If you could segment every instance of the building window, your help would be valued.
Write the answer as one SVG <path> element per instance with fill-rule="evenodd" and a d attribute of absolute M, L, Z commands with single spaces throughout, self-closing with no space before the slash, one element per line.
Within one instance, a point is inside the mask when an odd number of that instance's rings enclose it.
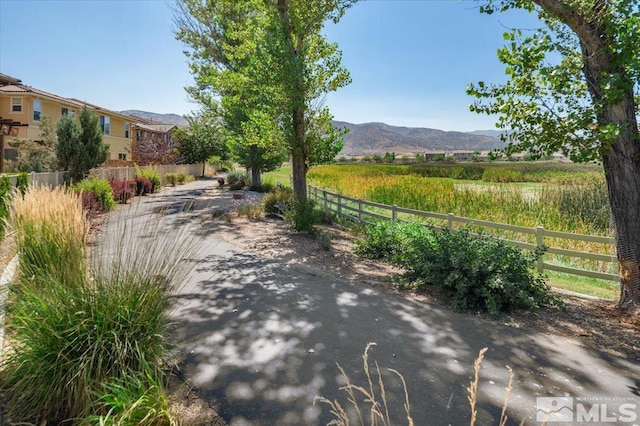
<path fill-rule="evenodd" d="M 101 115 L 100 118 L 100 127 L 104 135 L 110 135 L 110 117 Z"/>
<path fill-rule="evenodd" d="M 125 138 L 129 138 L 130 136 L 130 124 L 129 122 L 125 122 Z"/>
<path fill-rule="evenodd" d="M 33 100 L 33 120 L 36 121 L 40 121 L 42 109 L 41 101 L 37 100 Z"/>
<path fill-rule="evenodd" d="M 62 107 L 61 110 L 61 116 L 66 116 L 68 115 L 72 117 L 75 117 L 75 110 L 71 110 L 67 108 Z"/>
<path fill-rule="evenodd" d="M 20 113 L 23 111 L 22 106 L 22 98 L 11 98 L 12 107 L 11 108 L 11 112 L 14 113 Z"/>
<path fill-rule="evenodd" d="M 119 153 L 118 156 L 119 156 L 119 160 L 127 161 L 127 154 L 125 153 Z"/>

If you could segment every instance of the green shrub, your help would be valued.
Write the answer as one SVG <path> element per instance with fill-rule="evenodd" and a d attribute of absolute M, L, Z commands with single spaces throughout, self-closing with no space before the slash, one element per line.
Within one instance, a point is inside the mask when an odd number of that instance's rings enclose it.
<path fill-rule="evenodd" d="M 371 236 L 372 243 L 360 243 L 360 252 L 371 257 L 381 257 L 406 271 L 404 277 L 418 291 L 431 286 L 438 289 L 457 311 L 487 312 L 494 316 L 517 309 L 534 309 L 551 304 L 560 304 L 559 300 L 548 293 L 549 288 L 542 277 L 531 272 L 536 260 L 542 255 L 541 251 L 529 254 L 511 246 L 501 240 L 487 236 L 475 236 L 465 230 L 451 232 L 446 229 L 439 232 L 432 228 L 427 228 L 427 234 L 422 236 L 413 224 L 398 224 L 394 226 L 378 226 L 366 234 Z"/>
<path fill-rule="evenodd" d="M 187 179 L 187 178 L 186 174 L 180 173 L 178 175 L 177 173 L 176 181 L 178 185 L 182 185 L 186 183 Z"/>
<path fill-rule="evenodd" d="M 113 210 L 116 204 L 114 197 L 114 193 L 109 181 L 93 177 L 94 178 L 84 179 L 75 186 L 76 190 L 84 192 L 93 192 L 101 207 L 102 211 L 107 212 Z"/>
<path fill-rule="evenodd" d="M 22 173 L 17 176 L 16 181 L 16 186 L 17 190 L 21 193 L 22 196 L 24 196 L 27 190 L 29 184 L 28 181 L 28 174 L 26 173 Z"/>
<path fill-rule="evenodd" d="M 431 240 L 433 232 L 425 226 L 417 222 L 380 221 L 376 223 L 365 227 L 362 232 L 363 236 L 356 241 L 355 252 L 367 258 L 400 261 L 400 257 L 416 247 L 421 242 Z"/>
<path fill-rule="evenodd" d="M 165 176 L 165 181 L 166 183 L 175 187 L 177 185 L 178 181 L 178 175 L 175 173 L 166 173 Z"/>
<path fill-rule="evenodd" d="M 230 186 L 231 185 L 242 182 L 242 186 L 245 186 L 248 181 L 250 180 L 247 174 L 245 173 L 240 172 L 236 171 L 234 171 L 229 173 L 228 174 L 226 179 Z"/>
<path fill-rule="evenodd" d="M 160 177 L 158 171 L 151 167 L 147 167 L 141 168 L 136 165 L 135 170 L 136 176 L 148 179 L 151 183 L 151 188 L 150 192 L 152 193 L 158 191 L 162 186 Z"/>
<path fill-rule="evenodd" d="M 283 217 L 284 211 L 289 209 L 293 203 L 293 190 L 289 187 L 278 185 L 273 191 L 265 195 L 263 199 L 263 207 L 266 215 L 271 216 Z"/>
<path fill-rule="evenodd" d="M 296 201 L 294 200 L 292 205 L 284 208 L 283 215 L 284 220 L 296 231 L 301 232 L 307 232 L 313 234 L 317 234 L 318 230 L 316 226 L 321 223 L 331 223 L 331 218 L 322 209 L 318 207 L 314 201 Z"/>

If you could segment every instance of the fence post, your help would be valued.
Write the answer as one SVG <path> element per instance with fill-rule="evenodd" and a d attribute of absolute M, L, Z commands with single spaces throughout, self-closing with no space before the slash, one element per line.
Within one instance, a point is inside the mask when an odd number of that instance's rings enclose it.
<path fill-rule="evenodd" d="M 338 202 L 337 211 L 337 215 L 340 216 L 342 215 L 342 197 L 339 193 L 338 195 Z"/>
<path fill-rule="evenodd" d="M 327 211 L 328 204 L 327 201 L 327 195 L 326 190 L 323 190 L 323 202 L 324 210 Z"/>
<path fill-rule="evenodd" d="M 397 207 L 396 205 L 392 205 L 392 220 L 395 221 L 397 220 Z"/>
<path fill-rule="evenodd" d="M 455 230 L 454 221 L 455 216 L 453 213 L 449 213 L 447 219 L 447 226 L 449 230 L 449 231 L 453 232 Z"/>
<path fill-rule="evenodd" d="M 363 210 L 363 204 L 361 199 L 358 199 L 358 218 L 360 222 L 362 222 Z"/>
<path fill-rule="evenodd" d="M 536 229 L 536 248 L 539 249 L 544 245 L 544 228 L 541 226 L 537 226 Z M 536 264 L 538 273 L 542 274 L 544 270 L 544 260 L 542 255 L 537 261 Z"/>

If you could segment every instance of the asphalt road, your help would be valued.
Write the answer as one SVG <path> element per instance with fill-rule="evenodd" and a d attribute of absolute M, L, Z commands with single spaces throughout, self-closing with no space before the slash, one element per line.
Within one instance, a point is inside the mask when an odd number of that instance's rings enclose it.
<path fill-rule="evenodd" d="M 536 424 L 536 411 L 552 402 L 564 410 L 549 420 L 567 415 L 599 424 L 640 424 L 640 366 L 635 361 L 611 357 L 594 348 L 583 347 L 569 339 L 543 334 L 531 334 L 501 323 L 463 314 L 366 285 L 328 279 L 260 257 L 218 239 L 190 219 L 190 211 L 220 208 L 209 201 L 201 201 L 203 194 L 214 189 L 216 183 L 202 180 L 148 197 L 112 216 L 104 229 L 108 234 L 125 215 L 130 222 L 129 230 L 161 225 L 162 231 L 152 237 L 152 246 L 179 245 L 187 241 L 198 248 L 184 263 L 190 267 L 185 283 L 176 295 L 173 316 L 179 363 L 189 379 L 231 425 L 324 425 L 333 418 L 328 407 L 313 404 L 316 395 L 338 400 L 348 409 L 347 394 L 339 389 L 344 383 L 336 362 L 346 370 L 352 383 L 368 388 L 361 355 L 369 341 L 378 343 L 370 351 L 370 365 L 379 364 L 384 381 L 392 425 L 407 424 L 401 382 L 389 369 L 397 370 L 405 377 L 414 425 L 468 425 L 470 414 L 466 389 L 473 374 L 473 363 L 481 348 L 488 347 L 480 373 L 477 425 L 497 425 L 509 376 L 506 366 L 512 367 L 515 376 L 508 407 L 509 424 Z M 118 246 L 135 247 L 135 240 L 149 236 L 141 231 L 130 231 L 131 242 Z M 537 397 L 574 398 L 537 401 Z M 378 378 L 374 371 L 374 387 Z M 552 425 L 575 423 L 557 422 Z"/>

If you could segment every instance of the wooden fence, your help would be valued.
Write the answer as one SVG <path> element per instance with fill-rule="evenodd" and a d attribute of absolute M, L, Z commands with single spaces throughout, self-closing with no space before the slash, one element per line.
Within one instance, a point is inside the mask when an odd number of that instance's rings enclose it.
<path fill-rule="evenodd" d="M 608 272 L 589 270 L 550 263 L 544 259 L 551 255 L 595 261 L 608 265 L 605 271 L 611 270 L 617 267 L 616 255 L 570 250 L 558 247 L 550 247 L 544 243 L 550 238 L 600 244 L 604 246 L 615 247 L 615 239 L 608 237 L 584 235 L 546 230 L 542 227 L 531 228 L 491 222 L 457 216 L 451 213 L 447 214 L 420 211 L 382 204 L 349 197 L 336 193 L 314 187 L 308 186 L 309 198 L 315 201 L 327 211 L 331 211 L 341 217 L 345 217 L 359 222 L 370 223 L 374 220 L 398 220 L 407 221 L 419 219 L 432 219 L 442 223 L 441 229 L 445 226 L 450 230 L 455 230 L 458 223 L 476 228 L 506 231 L 524 236 L 521 241 L 503 238 L 507 242 L 515 246 L 532 251 L 542 247 L 546 247 L 545 256 L 539 259 L 537 263 L 537 270 L 541 273 L 547 270 L 617 282 L 619 278 L 617 274 Z"/>
<path fill-rule="evenodd" d="M 66 176 L 68 172 L 64 171 L 54 171 L 56 172 L 38 173 L 28 173 L 29 185 L 41 185 L 55 187 L 64 185 Z M 183 165 L 164 165 L 150 166 L 158 171 L 162 184 L 166 182 L 165 177 L 167 173 L 179 173 L 187 175 L 198 176 L 202 176 L 202 164 L 185 164 Z M 133 179 L 135 175 L 135 167 L 116 167 L 114 168 L 98 168 L 90 170 L 89 175 L 104 179 L 108 179 L 113 176 L 118 179 L 123 180 Z M 17 175 L 9 176 L 13 186 L 16 186 Z M 212 174 L 213 170 L 208 164 L 205 170 L 205 174 Z"/>

